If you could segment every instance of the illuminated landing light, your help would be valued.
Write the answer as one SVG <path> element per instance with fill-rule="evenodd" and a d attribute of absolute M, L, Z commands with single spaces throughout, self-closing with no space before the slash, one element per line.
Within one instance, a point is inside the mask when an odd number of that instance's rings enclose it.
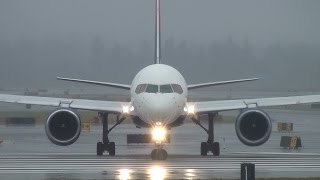
<path fill-rule="evenodd" d="M 132 178 L 130 176 L 131 170 L 127 169 L 121 169 L 117 171 L 119 172 L 119 174 L 118 179 L 121 180 L 127 180 Z"/>
<path fill-rule="evenodd" d="M 166 135 L 166 129 L 162 127 L 154 127 L 152 130 L 152 137 L 155 142 L 161 142 L 165 141 Z"/>
<path fill-rule="evenodd" d="M 123 106 L 122 109 L 123 114 L 128 114 L 133 111 L 134 111 L 134 107 L 132 106 Z"/>
<path fill-rule="evenodd" d="M 155 166 L 153 167 L 149 170 L 150 178 L 152 180 L 162 180 L 166 178 L 166 170 L 162 167 Z"/>
<path fill-rule="evenodd" d="M 161 126 L 163 124 L 160 122 L 156 122 L 156 126 Z"/>
<path fill-rule="evenodd" d="M 193 105 L 189 105 L 185 107 L 184 106 L 184 111 L 189 115 L 194 115 L 195 113 L 195 106 Z"/>
<path fill-rule="evenodd" d="M 134 111 L 134 106 L 132 106 L 131 105 L 130 112 Z"/>

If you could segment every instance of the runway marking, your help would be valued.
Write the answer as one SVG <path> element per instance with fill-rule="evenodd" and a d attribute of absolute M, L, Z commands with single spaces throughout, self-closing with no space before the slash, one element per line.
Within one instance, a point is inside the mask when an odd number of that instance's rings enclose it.
<path fill-rule="evenodd" d="M 166 161 L 153 161 L 147 158 L 149 156 L 139 156 L 135 159 L 133 155 L 128 156 L 102 157 L 88 156 L 84 157 L 71 155 L 62 155 L 65 157 L 49 156 L 24 156 L 12 157 L 0 156 L 0 173 L 64 173 L 68 172 L 79 173 L 92 173 L 108 171 L 115 173 L 120 169 L 128 168 L 138 172 L 143 171 L 144 172 L 154 166 L 158 166 L 171 171 L 189 169 L 205 171 L 219 171 L 223 172 L 228 171 L 238 172 L 240 169 L 240 164 L 244 162 L 251 162 L 256 164 L 256 171 L 267 172 L 271 172 L 276 171 L 281 172 L 285 171 L 290 172 L 320 172 L 320 156 L 314 157 L 292 155 L 292 157 L 283 157 L 272 154 L 271 155 L 259 157 L 227 156 L 218 157 L 184 156 L 174 156 Z"/>

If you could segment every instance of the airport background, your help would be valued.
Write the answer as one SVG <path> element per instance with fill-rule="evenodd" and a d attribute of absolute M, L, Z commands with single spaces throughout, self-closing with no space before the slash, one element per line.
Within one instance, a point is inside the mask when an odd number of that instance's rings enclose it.
<path fill-rule="evenodd" d="M 233 88 L 245 90 L 267 90 L 286 91 L 290 90 L 317 91 L 320 87 L 320 83 L 317 83 L 320 54 L 320 40 L 318 34 L 320 27 L 318 22 L 319 12 L 319 1 L 303 1 L 293 0 L 275 1 L 261 1 L 247 0 L 239 2 L 202 0 L 197 2 L 190 0 L 161 0 L 162 22 L 162 62 L 171 65 L 181 71 L 188 83 L 194 83 L 242 78 L 259 77 L 261 81 L 239 85 L 233 85 L 226 87 L 216 87 L 207 89 L 212 90 Z M 130 84 L 134 75 L 143 67 L 152 63 L 154 58 L 154 2 L 147 0 L 116 0 L 88 2 L 84 0 L 74 1 L 62 1 L 46 2 L 39 0 L 19 1 L 2 0 L 0 4 L 0 58 L 2 65 L 0 69 L 0 80 L 1 88 L 15 87 L 22 88 L 54 88 L 61 87 L 66 89 L 74 84 L 57 82 L 54 78 L 58 76 L 62 76 Z"/>
<path fill-rule="evenodd" d="M 0 169 L 1 177 L 7 179 L 103 179 L 118 178 L 124 168 L 130 168 L 132 177 L 139 178 L 150 178 L 149 169 L 156 165 L 164 168 L 155 171 L 165 174 L 167 178 L 183 177 L 187 179 L 200 178 L 238 178 L 241 162 L 254 161 L 257 165 L 257 177 L 265 178 L 276 177 L 320 177 L 319 141 L 318 136 L 320 127 L 318 105 L 282 107 L 278 109 L 266 109 L 274 121 L 274 131 L 270 139 L 265 145 L 255 148 L 245 146 L 237 139 L 233 123 L 217 123 L 216 128 L 216 138 L 223 144 L 222 158 L 201 158 L 199 154 L 200 142 L 206 140 L 206 133 L 193 124 L 187 123 L 183 126 L 173 130 L 172 144 L 168 145 L 168 151 L 171 156 L 166 163 L 151 162 L 149 155 L 153 145 L 127 145 L 125 140 L 128 133 L 136 133 L 137 129 L 129 122 L 118 127 L 110 137 L 116 142 L 116 152 L 119 156 L 112 158 L 105 157 L 99 158 L 95 155 L 96 142 L 100 140 L 102 131 L 99 122 L 93 123 L 90 132 L 83 132 L 76 143 L 69 147 L 58 147 L 50 143 L 45 135 L 43 124 L 45 118 L 52 108 L 20 105 L 0 104 L 0 151 Z M 209 88 L 190 92 L 190 99 L 197 100 L 231 99 L 312 94 L 320 94 L 319 72 L 320 60 L 319 12 L 320 2 L 316 0 L 303 1 L 295 0 L 244 1 L 180 0 L 162 0 L 162 62 L 171 65 L 181 71 L 188 83 L 196 83 L 244 78 L 259 77 L 259 81 L 241 84 Z M 60 0 L 51 1 L 33 0 L 0 0 L 0 93 L 114 100 L 119 99 L 128 99 L 128 92 L 105 87 L 100 87 L 56 81 L 54 77 L 59 76 L 130 84 L 134 75 L 142 68 L 154 61 L 154 2 L 149 0 L 68 1 Z M 290 150 L 279 147 L 282 135 L 299 136 L 302 140 L 302 149 Z M 37 124 L 30 126 L 6 126 L 7 117 L 36 117 Z M 294 122 L 294 132 L 278 132 L 276 128 L 277 122 Z M 226 117 L 235 117 L 237 112 L 222 113 Z M 83 117 L 97 122 L 95 114 L 89 113 L 89 117 Z"/>

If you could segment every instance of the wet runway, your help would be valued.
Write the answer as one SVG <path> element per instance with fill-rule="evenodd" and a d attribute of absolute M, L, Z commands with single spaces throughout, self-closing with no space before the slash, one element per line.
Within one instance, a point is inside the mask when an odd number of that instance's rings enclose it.
<path fill-rule="evenodd" d="M 320 154 L 288 155 L 290 154 L 250 154 L 227 154 L 220 157 L 205 157 L 185 155 L 178 155 L 170 156 L 167 161 L 155 161 L 149 160 L 149 157 L 142 155 L 134 155 L 110 157 L 104 157 L 100 158 L 92 155 L 80 154 L 76 155 L 72 154 L 51 154 L 47 155 L 26 155 L 0 156 L 0 171 L 1 177 L 5 177 L 5 179 L 53 179 L 57 178 L 70 179 L 165 179 L 172 179 L 176 178 L 189 179 L 240 178 L 240 164 L 244 162 L 256 163 L 256 177 L 260 178 L 283 177 L 303 177 L 302 174 L 308 174 L 308 177 L 318 177 L 320 174 Z"/>
<path fill-rule="evenodd" d="M 169 156 L 167 161 L 152 161 L 149 156 L 154 145 L 126 145 L 126 135 L 133 133 L 145 133 L 147 129 L 137 129 L 131 124 L 123 124 L 116 128 L 110 135 L 110 139 L 116 142 L 116 157 L 99 157 L 95 155 L 96 142 L 101 139 L 102 131 L 102 126 L 93 126 L 90 132 L 83 132 L 77 142 L 71 146 L 61 147 L 50 143 L 45 134 L 44 126 L 40 125 L 35 127 L 10 127 L 0 126 L 0 137 L 5 140 L 0 146 L 0 169 L 1 179 L 102 179 L 161 179 L 165 178 L 172 179 L 198 179 L 231 178 L 240 179 L 240 164 L 246 162 L 256 163 L 256 178 L 285 177 L 320 177 L 320 145 L 319 140 L 320 112 L 303 112 L 276 110 L 269 110 L 270 116 L 277 121 L 294 122 L 294 129 L 293 133 L 281 133 L 274 131 L 267 143 L 259 147 L 248 147 L 239 142 L 234 131 L 234 124 L 215 124 L 215 139 L 221 143 L 221 157 L 210 156 L 206 157 L 200 157 L 200 142 L 206 140 L 207 136 L 203 130 L 194 124 L 188 123 L 182 126 L 171 130 L 171 143 L 166 146 Z M 281 135 L 296 135 L 301 137 L 303 148 L 299 150 L 287 150 L 279 147 Z"/>

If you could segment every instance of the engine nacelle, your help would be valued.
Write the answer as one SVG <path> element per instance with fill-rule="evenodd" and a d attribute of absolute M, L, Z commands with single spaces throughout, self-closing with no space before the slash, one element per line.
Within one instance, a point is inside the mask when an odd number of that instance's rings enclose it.
<path fill-rule="evenodd" d="M 272 129 L 272 124 L 270 118 L 267 113 L 264 112 L 258 109 L 249 109 L 244 111 L 239 114 L 236 120 L 235 127 L 236 133 L 240 141 L 244 144 L 250 146 L 258 146 L 263 144 L 269 139 Z"/>
<path fill-rule="evenodd" d="M 51 113 L 47 119 L 45 126 L 46 133 L 48 137 L 51 142 L 57 145 L 63 146 L 67 146 L 73 144 L 78 138 L 80 134 L 81 130 L 81 122 L 80 118 L 77 113 L 70 109 L 57 109 Z"/>

